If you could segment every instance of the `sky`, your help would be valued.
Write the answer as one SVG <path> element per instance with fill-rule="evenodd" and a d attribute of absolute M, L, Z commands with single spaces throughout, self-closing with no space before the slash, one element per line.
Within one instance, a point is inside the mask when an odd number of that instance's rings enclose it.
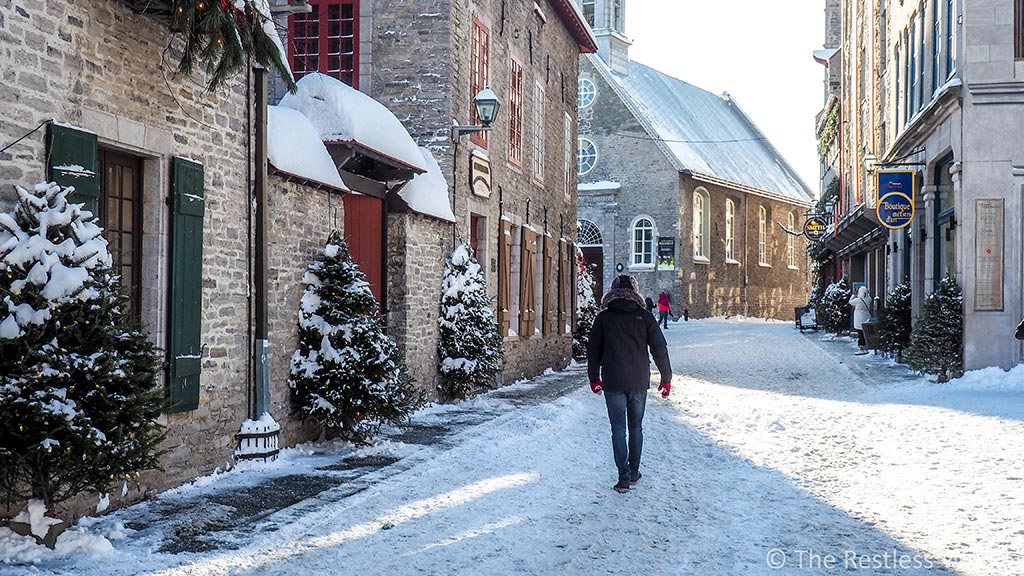
<path fill-rule="evenodd" d="M 626 0 L 626 35 L 631 39 L 630 58 L 713 93 L 728 92 L 815 193 L 819 193 L 818 166 L 813 119 L 824 103 L 823 91 L 824 67 L 812 60 L 812 51 L 822 48 L 824 40 L 824 0 L 786 0 L 782 2 L 766 2 L 762 0 Z"/>

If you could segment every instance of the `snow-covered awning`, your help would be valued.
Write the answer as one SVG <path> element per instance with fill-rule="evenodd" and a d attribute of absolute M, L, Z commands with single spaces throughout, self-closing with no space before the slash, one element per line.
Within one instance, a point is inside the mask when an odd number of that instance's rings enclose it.
<path fill-rule="evenodd" d="M 455 217 L 449 202 L 448 184 L 436 160 L 427 148 L 419 147 L 424 162 L 429 167 L 427 172 L 416 176 L 405 186 L 401 190 L 399 194 L 412 210 L 419 213 L 436 217 L 451 222 L 455 222 Z"/>
<path fill-rule="evenodd" d="M 326 185 L 345 191 L 349 190 L 342 179 L 316 128 L 305 115 L 296 110 L 277 106 L 268 106 L 268 129 L 267 148 L 269 161 L 278 171 L 307 180 Z"/>
<path fill-rule="evenodd" d="M 279 105 L 297 110 L 306 115 L 317 129 L 322 140 L 329 144 L 351 144 L 364 149 L 398 167 L 422 173 L 427 171 L 427 167 L 416 143 L 395 115 L 382 104 L 363 93 L 334 78 L 314 72 L 299 80 L 296 93 L 285 95 Z"/>

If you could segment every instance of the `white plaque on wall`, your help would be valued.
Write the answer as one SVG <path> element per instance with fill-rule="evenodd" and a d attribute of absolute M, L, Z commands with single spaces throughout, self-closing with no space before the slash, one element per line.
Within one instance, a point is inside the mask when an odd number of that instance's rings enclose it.
<path fill-rule="evenodd" d="M 975 265 L 975 300 L 974 310 L 979 311 L 1003 311 L 1003 199 L 977 199 L 976 204 Z"/>
<path fill-rule="evenodd" d="M 471 189 L 475 195 L 487 198 L 491 193 L 491 173 L 489 160 L 475 154 L 471 155 L 470 175 L 471 181 Z"/>

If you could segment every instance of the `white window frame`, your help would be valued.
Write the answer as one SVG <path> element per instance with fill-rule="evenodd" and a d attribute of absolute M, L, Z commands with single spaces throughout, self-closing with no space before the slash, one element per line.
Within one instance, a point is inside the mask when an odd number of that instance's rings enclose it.
<path fill-rule="evenodd" d="M 596 145 L 591 139 L 584 137 L 578 137 L 577 142 L 577 175 L 582 176 L 588 174 L 595 168 L 598 157 L 598 153 Z M 593 154 L 588 154 L 586 158 L 592 158 L 592 160 L 587 168 L 583 171 L 583 152 L 585 147 L 585 143 L 589 145 L 589 148 L 593 150 Z"/>
<path fill-rule="evenodd" d="M 634 219 L 630 227 L 630 270 L 655 270 L 655 239 L 657 235 L 657 230 L 654 219 L 647 215 L 641 215 Z M 637 250 L 638 234 L 649 233 L 647 239 L 640 239 L 641 247 L 639 251 Z"/>
<path fill-rule="evenodd" d="M 534 144 L 533 155 L 533 177 L 536 182 L 543 182 L 544 178 L 544 158 L 545 138 L 544 117 L 545 92 L 543 87 L 540 83 L 536 83 L 534 92 L 533 137 Z"/>
<path fill-rule="evenodd" d="M 787 233 L 787 267 L 790 269 L 798 269 L 795 263 L 795 236 Z M 796 218 L 794 212 L 789 212 L 788 217 L 788 230 L 795 230 L 795 224 Z"/>
<path fill-rule="evenodd" d="M 739 264 L 739 262 L 735 257 L 734 247 L 735 233 L 735 202 L 731 199 L 726 199 L 725 220 L 725 261 L 729 264 Z"/>
<path fill-rule="evenodd" d="M 760 266 L 768 267 L 772 266 L 768 260 L 767 250 L 767 209 L 763 206 L 759 206 L 758 217 L 758 260 Z"/>
<path fill-rule="evenodd" d="M 586 108 L 592 105 L 596 99 L 597 94 L 596 85 L 590 79 L 584 78 L 580 78 L 578 81 L 578 94 L 577 103 L 578 109 Z"/>
<path fill-rule="evenodd" d="M 710 195 L 704 187 L 698 187 L 693 194 L 693 209 L 692 213 L 693 219 L 693 257 L 695 262 L 709 262 L 710 244 Z"/>
<path fill-rule="evenodd" d="M 577 220 L 577 239 L 579 247 L 603 246 L 603 237 L 598 226 L 591 220 L 581 218 Z"/>
<path fill-rule="evenodd" d="M 572 165 L 574 157 L 572 148 L 573 122 L 572 117 L 567 111 L 564 115 L 564 125 L 563 129 L 564 143 L 564 157 L 563 168 L 564 190 L 564 200 L 567 202 L 571 201 L 573 185 L 573 174 Z"/>

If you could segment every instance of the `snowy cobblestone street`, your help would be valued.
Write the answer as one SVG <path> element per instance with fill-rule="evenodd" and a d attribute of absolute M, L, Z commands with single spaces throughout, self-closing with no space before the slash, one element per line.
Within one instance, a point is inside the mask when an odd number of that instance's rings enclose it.
<path fill-rule="evenodd" d="M 675 377 L 671 398 L 649 395 L 641 482 L 628 494 L 616 494 L 604 401 L 590 393 L 580 367 L 514 385 L 457 405 L 430 407 L 414 416 L 413 425 L 363 450 L 332 444 L 286 451 L 279 461 L 262 468 L 248 464 L 164 494 L 159 499 L 84 522 L 64 535 L 56 553 L 43 553 L 0 531 L 0 576 L 35 574 L 86 575 L 495 574 L 688 574 L 699 575 L 952 574 L 977 576 L 1024 574 L 1024 369 L 979 371 L 947 384 L 935 384 L 878 355 L 856 356 L 852 339 L 796 331 L 790 323 L 717 319 L 672 323 L 667 332 Z"/>

